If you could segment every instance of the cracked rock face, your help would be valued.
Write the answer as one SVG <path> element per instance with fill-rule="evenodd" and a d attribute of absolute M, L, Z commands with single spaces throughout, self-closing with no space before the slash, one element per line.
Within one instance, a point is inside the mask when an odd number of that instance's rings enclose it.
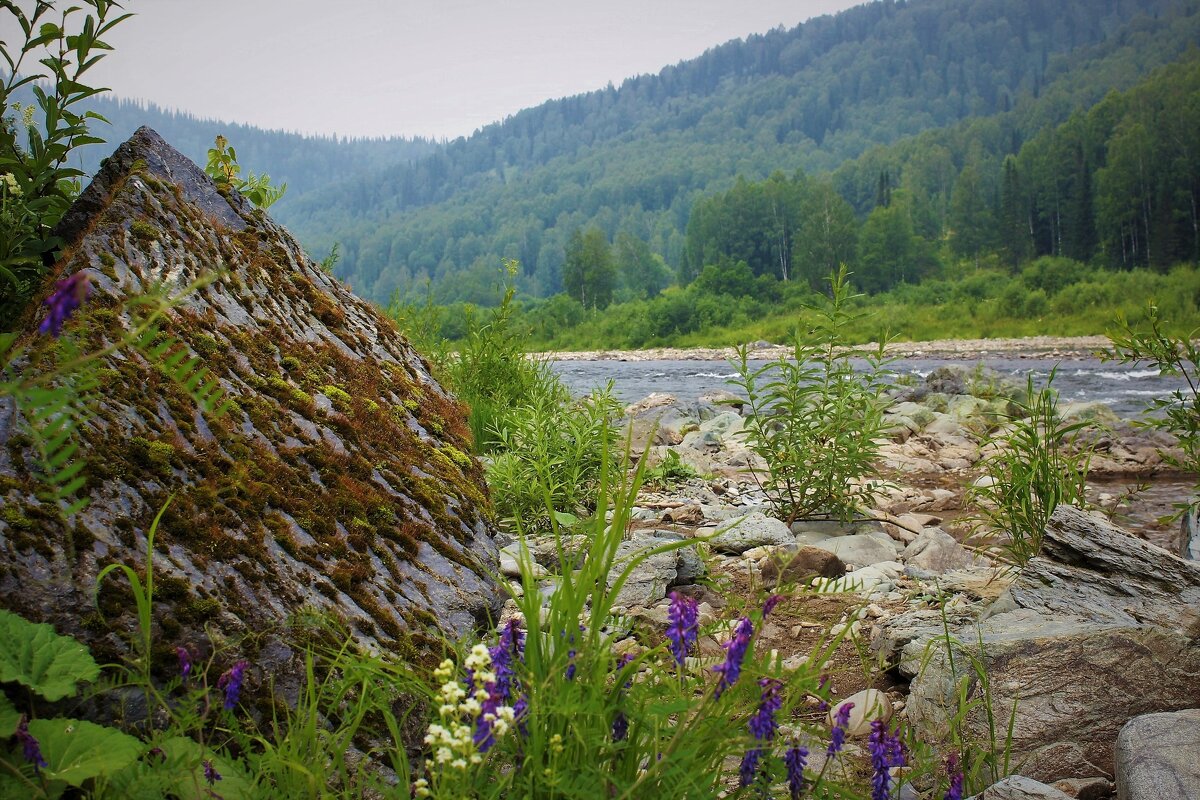
<path fill-rule="evenodd" d="M 156 656 L 164 667 L 179 644 L 206 651 L 214 640 L 245 641 L 280 632 L 291 616 L 312 610 L 337 618 L 366 646 L 405 650 L 427 630 L 459 635 L 500 609 L 496 555 L 482 470 L 470 454 L 464 410 L 430 375 L 429 367 L 381 314 L 317 267 L 285 230 L 236 194 L 218 189 L 204 173 L 145 127 L 116 151 L 64 220 L 61 231 L 68 248 L 45 284 L 85 269 L 96 290 L 69 327 L 87 348 L 103 347 L 131 325 L 127 300 L 160 282 L 173 294 L 209 271 L 220 271 L 215 281 L 186 298 L 170 312 L 163 329 L 217 376 L 233 406 L 224 416 L 202 416 L 182 390 L 136 352 L 109 358 L 101 374 L 102 398 L 80 444 L 88 459 L 87 508 L 65 523 L 38 499 L 32 451 L 9 407 L 0 411 L 0 605 L 88 641 L 101 657 L 121 656 L 136 621 L 124 579 L 106 581 L 96 607 L 95 575 L 109 563 L 144 567 L 149 524 L 170 496 L 154 543 Z M 34 303 L 26 330 L 35 331 L 42 307 Z"/>

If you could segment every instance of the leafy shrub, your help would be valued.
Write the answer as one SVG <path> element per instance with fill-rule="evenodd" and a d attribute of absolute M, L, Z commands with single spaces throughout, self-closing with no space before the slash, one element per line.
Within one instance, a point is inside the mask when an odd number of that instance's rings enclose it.
<path fill-rule="evenodd" d="M 277 186 L 271 185 L 269 176 L 265 174 L 257 175 L 251 172 L 243 179 L 235 150 L 222 135 L 218 135 L 215 140 L 215 147 L 208 150 L 205 171 L 219 186 L 225 186 L 236 190 L 252 204 L 260 208 L 268 208 L 280 199 L 286 193 L 287 183 Z M 337 244 L 328 258 L 328 268 L 322 261 L 322 268 L 331 271 L 337 260 Z"/>
<path fill-rule="evenodd" d="M 1200 328 L 1180 336 L 1170 336 L 1164 330 L 1164 323 L 1158 306 L 1152 303 L 1147 307 L 1145 324 L 1136 328 L 1123 317 L 1118 318 L 1116 328 L 1108 334 L 1112 349 L 1103 354 L 1104 359 L 1127 363 L 1150 363 L 1163 374 L 1184 377 L 1188 390 L 1177 389 L 1164 397 L 1153 399 L 1150 404 L 1151 415 L 1137 423 L 1143 426 L 1167 431 L 1176 436 L 1183 454 L 1179 457 L 1164 452 L 1163 457 L 1175 466 L 1194 475 L 1200 474 L 1200 349 L 1196 344 Z"/>
<path fill-rule="evenodd" d="M 1086 481 L 1092 450 L 1079 442 L 1078 433 L 1090 424 L 1086 421 L 1064 423 L 1057 412 L 1057 394 L 1051 386 L 1055 374 L 1052 370 L 1046 388 L 1034 390 L 1032 375 L 1027 380 L 1026 399 L 1010 399 L 1010 407 L 1016 408 L 1008 423 L 983 442 L 984 457 L 980 463 L 985 479 L 969 487 L 967 499 L 980 505 L 980 520 L 988 524 L 996 534 L 1008 536 L 1001 546 L 1014 563 L 1023 564 L 1039 552 L 1046 525 L 1055 508 L 1064 503 L 1084 508 Z"/>
<path fill-rule="evenodd" d="M 0 42 L 0 54 L 8 68 L 0 83 L 0 218 L 0 330 L 6 329 L 23 307 L 45 272 L 43 261 L 63 244 L 51 232 L 79 192 L 78 180 L 84 173 L 69 165 L 75 148 L 104 141 L 90 132 L 90 120 L 106 121 L 94 111 L 80 112 L 79 104 L 104 90 L 87 85 L 85 73 L 112 49 L 102 38 L 131 15 L 119 13 L 122 6 L 110 0 L 84 0 L 56 14 L 54 1 L 36 3 L 28 15 L 14 3 L 0 4 L 0 28 L 20 30 L 18 51 L 10 51 L 6 42 Z M 12 103 L 13 92 L 29 84 L 36 99 L 36 108 Z"/>
<path fill-rule="evenodd" d="M 874 352 L 845 348 L 841 332 L 859 316 L 847 311 L 850 292 L 845 266 L 831 277 L 832 298 L 824 308 L 813 308 L 796 334 L 791 357 L 778 359 L 758 368 L 751 368 L 749 347 L 741 346 L 733 363 L 738 375 L 729 381 L 747 397 L 744 437 L 750 449 L 766 461 L 766 478 L 760 482 L 777 514 L 786 521 L 818 515 L 849 519 L 872 501 L 878 486 L 867 479 L 875 473 L 876 439 L 882 435 L 886 392 L 890 379 L 881 344 Z M 865 370 L 855 370 L 853 359 L 865 359 Z"/>

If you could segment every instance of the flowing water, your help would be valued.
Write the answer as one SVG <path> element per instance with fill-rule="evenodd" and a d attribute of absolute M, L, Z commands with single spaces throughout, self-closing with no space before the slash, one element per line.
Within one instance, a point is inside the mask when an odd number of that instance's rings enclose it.
<path fill-rule="evenodd" d="M 1027 375 L 1031 375 L 1037 387 L 1044 386 L 1052 370 L 1058 368 L 1052 385 L 1060 392 L 1060 402 L 1099 401 L 1108 404 L 1120 417 L 1135 417 L 1142 413 L 1151 399 L 1185 387 L 1183 378 L 1159 375 L 1158 370 L 1142 365 L 1120 365 L 1092 359 L 1059 360 L 1028 358 L 991 358 L 975 361 L 946 359 L 911 358 L 892 361 L 892 368 L 900 374 L 919 380 L 940 366 L 973 367 L 980 363 L 1002 376 L 1024 385 Z M 726 362 L 685 360 L 635 361 L 552 361 L 552 365 L 573 393 L 583 394 L 612 380 L 615 396 L 623 402 L 632 403 L 654 392 L 670 393 L 687 402 L 716 389 L 734 390 L 726 381 L 735 376 L 733 367 Z M 752 367 L 759 367 L 767 362 L 751 361 Z"/>

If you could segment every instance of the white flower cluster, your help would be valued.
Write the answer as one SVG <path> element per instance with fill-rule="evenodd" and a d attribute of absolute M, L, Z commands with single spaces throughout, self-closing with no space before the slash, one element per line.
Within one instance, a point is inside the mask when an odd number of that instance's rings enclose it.
<path fill-rule="evenodd" d="M 483 759 L 474 742 L 474 731 L 496 676 L 491 670 L 492 662 L 488 647 L 477 643 L 464 661 L 464 666 L 472 673 L 472 685 L 465 687 L 454 678 L 456 670 L 454 662 L 447 658 L 433 672 L 434 678 L 442 684 L 439 690 L 440 703 L 439 710 L 440 723 L 431 724 L 423 741 L 432 749 L 432 757 L 425 762 L 432 776 L 444 770 L 464 772 L 469 765 L 480 764 Z M 490 724 L 493 736 L 498 737 L 504 735 L 514 723 L 514 709 L 509 706 L 500 706 L 482 716 Z M 413 784 L 416 797 L 428 797 L 432 794 L 427 780 L 419 779 Z"/>
<path fill-rule="evenodd" d="M 22 192 L 20 187 L 16 180 L 15 176 L 11 173 L 0 174 L 0 184 L 7 189 L 8 196 L 13 197 L 17 197 L 21 196 Z"/>

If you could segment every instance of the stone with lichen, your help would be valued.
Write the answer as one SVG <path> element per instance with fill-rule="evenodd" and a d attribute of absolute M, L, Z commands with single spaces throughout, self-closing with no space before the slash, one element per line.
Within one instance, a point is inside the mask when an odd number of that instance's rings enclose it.
<path fill-rule="evenodd" d="M 182 390 L 137 353 L 110 358 L 101 373 L 102 393 L 93 421 L 82 432 L 82 451 L 88 455 L 87 509 L 64 522 L 39 499 L 29 439 L 5 412 L 0 442 L 0 605 L 89 641 L 102 657 L 121 657 L 136 623 L 125 579 L 108 579 L 95 599 L 95 577 L 106 564 L 143 568 L 151 519 L 168 502 L 154 541 L 156 666 L 165 670 L 174 664 L 176 644 L 206 651 L 216 638 L 248 651 L 287 639 L 289 618 L 310 609 L 337 621 L 365 646 L 406 651 L 434 628 L 458 635 L 499 611 L 496 559 L 482 469 L 470 456 L 464 410 L 431 376 L 429 367 L 386 318 L 316 266 L 285 230 L 233 192 L 221 189 L 150 129 L 143 128 L 115 152 L 63 221 L 64 255 L 47 276 L 46 293 L 58 279 L 84 270 L 93 295 L 67 326 L 91 348 L 112 341 L 130 324 L 128 300 L 160 282 L 174 292 L 214 269 L 220 277 L 171 310 L 164 328 L 217 376 L 233 407 L 225 416 L 202 416 Z M 36 344 L 41 304 L 32 303 L 25 341 Z"/>

